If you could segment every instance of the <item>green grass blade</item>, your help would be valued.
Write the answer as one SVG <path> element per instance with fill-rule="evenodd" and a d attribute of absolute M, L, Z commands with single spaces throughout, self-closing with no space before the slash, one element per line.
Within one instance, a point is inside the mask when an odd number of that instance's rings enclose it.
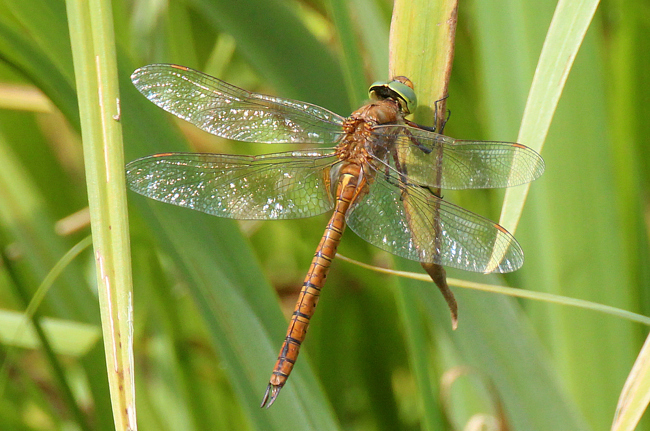
<path fill-rule="evenodd" d="M 626 381 L 620 396 L 617 406 L 611 431 L 631 431 L 637 429 L 640 420 L 646 410 L 650 400 L 650 338 L 647 338 Z"/>
<path fill-rule="evenodd" d="M 16 22 L 10 13 L 0 13 L 0 49 L 3 59 L 15 67 L 33 82 L 56 104 L 72 123 L 78 126 L 78 113 L 75 99 L 69 95 L 74 95 L 72 72 L 72 65 L 58 60 L 70 57 L 68 35 L 64 31 L 52 32 L 65 27 L 65 22 L 61 22 L 57 19 L 56 12 L 61 13 L 60 4 L 52 4 L 54 11 L 48 11 L 50 6 L 43 5 L 43 1 L 36 0 L 32 2 L 11 2 L 12 8 L 22 19 L 22 25 Z M 37 41 L 30 39 L 22 26 L 47 29 L 47 35 L 36 32 Z M 41 18 L 48 21 L 47 25 L 42 24 Z M 49 12 L 46 18 L 42 15 L 45 11 Z M 35 4 L 42 5 L 34 8 Z"/>
<path fill-rule="evenodd" d="M 523 268 L 512 276 L 523 289 L 547 292 L 590 301 L 635 311 L 636 286 L 626 268 L 627 257 L 624 252 L 618 211 L 612 197 L 617 196 L 609 154 L 612 144 L 609 140 L 610 121 L 606 110 L 609 103 L 606 97 L 608 77 L 604 70 L 600 20 L 593 20 L 582 42 L 556 110 L 543 152 L 547 171 L 532 187 L 517 236 L 527 255 Z M 628 322 L 569 309 L 526 304 L 530 318 L 548 349 L 573 406 L 595 430 L 611 422 L 618 393 L 633 359 L 638 341 L 633 325 Z M 479 27 L 487 26 L 478 46 L 481 56 L 492 60 L 479 62 L 483 85 L 490 104 L 482 117 L 491 130 L 488 138 L 509 140 L 517 132 L 513 119 L 521 118 L 528 92 L 521 83 L 532 83 L 539 52 L 548 31 L 542 25 L 551 22 L 558 5 L 554 2 L 520 3 L 511 14 L 502 14 L 511 2 L 497 4 L 477 3 Z M 580 2 L 583 27 L 588 24 L 593 4 Z M 553 74 L 557 78 L 564 76 L 568 58 L 564 57 Z M 545 106 L 554 106 L 555 88 Z M 492 58 L 493 50 L 500 44 L 500 55 Z M 571 37 L 573 43 L 580 43 L 581 36 Z M 563 39 L 557 49 L 563 49 Z M 571 22 L 573 15 L 564 18 Z M 598 397 L 588 396 L 598 392 Z M 522 45 L 513 49 L 512 44 Z"/>
<path fill-rule="evenodd" d="M 87 237 L 73 247 L 58 261 L 44 279 L 34 294 L 24 313 L 28 316 L 32 316 L 38 308 L 55 281 L 60 275 L 63 270 L 69 265 L 71 261 L 92 244 L 92 237 Z"/>
<path fill-rule="evenodd" d="M 70 0 L 67 5 L 79 102 L 90 213 L 104 343 L 115 426 L 119 430 L 136 430 L 136 423 L 133 351 L 132 287 L 123 150 L 116 59 L 110 1 L 97 0 L 90 3 Z"/>
<path fill-rule="evenodd" d="M 389 28 L 390 16 L 382 10 L 382 6 L 386 6 L 380 2 L 371 0 L 356 0 L 349 3 L 355 16 L 364 18 L 355 20 L 354 23 L 362 41 L 365 62 L 369 63 L 368 70 L 371 82 L 388 80 L 390 77 L 386 75 L 388 66 L 388 52 L 387 48 L 389 39 Z"/>
<path fill-rule="evenodd" d="M 412 80 L 418 100 L 418 106 L 414 115 L 415 121 L 421 124 L 440 126 L 433 121 L 442 118 L 433 112 L 436 101 L 443 100 L 437 107 L 441 113 L 445 113 L 445 102 L 453 58 L 456 26 L 457 2 L 453 1 L 421 0 L 423 1 L 399 1 L 395 3 L 391 25 L 389 52 L 389 73 L 391 77 L 403 75 Z M 427 361 L 426 350 L 422 346 L 421 331 L 418 327 L 423 322 L 410 316 L 407 306 L 416 303 L 417 293 L 408 286 L 397 289 L 398 301 L 406 328 L 411 364 L 414 369 L 423 408 L 423 420 L 425 428 L 430 430 L 439 429 L 444 424 L 443 415 L 439 410 L 440 402 L 424 365 Z"/>
<path fill-rule="evenodd" d="M 447 96 L 447 90 L 454 53 L 453 48 L 457 15 L 457 3 L 453 1 L 442 1 L 420 0 L 411 2 L 397 2 L 394 8 L 391 26 L 389 52 L 389 73 L 391 77 L 403 75 L 411 79 L 418 99 L 418 107 L 414 115 L 415 122 L 426 125 L 434 125 L 434 103 L 439 100 L 438 108 L 442 113 L 446 112 L 443 98 Z"/>
<path fill-rule="evenodd" d="M 329 0 L 332 18 L 341 42 L 341 60 L 346 87 L 348 96 L 350 101 L 350 109 L 354 110 L 363 103 L 367 97 L 365 89 L 367 85 L 364 75 L 362 57 L 355 31 L 350 14 L 350 3 L 342 0 Z"/>
<path fill-rule="evenodd" d="M 409 354 L 409 360 L 418 388 L 424 425 L 422 429 L 431 430 L 445 429 L 445 414 L 439 409 L 441 402 L 434 388 L 438 387 L 438 382 L 432 382 L 429 368 L 428 353 L 428 340 L 424 330 L 425 321 L 422 317 L 425 311 L 422 307 L 418 306 L 419 300 L 418 292 L 408 286 L 398 286 L 397 296 L 398 309 L 402 317 L 406 333 L 405 337 L 408 344 Z"/>
<path fill-rule="evenodd" d="M 55 234 L 52 228 L 54 222 L 49 213 L 44 196 L 40 195 L 38 188 L 4 137 L 0 135 L 0 221 L 4 235 L 12 241 L 16 241 L 24 254 L 30 280 L 36 283 L 44 281 L 58 260 L 65 252 L 65 242 Z M 46 302 L 46 310 L 52 310 L 57 315 L 86 322 L 95 322 L 93 314 L 87 310 L 87 305 L 94 302 L 89 289 L 79 289 L 79 286 L 85 286 L 84 280 L 77 271 L 63 272 L 60 279 L 54 283 L 54 288 L 60 295 L 49 296 Z"/>
<path fill-rule="evenodd" d="M 549 28 L 530 89 L 517 141 L 540 152 L 547 135 L 559 100 L 579 49 L 599 3 L 599 0 L 585 0 L 579 1 L 563 0 L 558 2 L 553 19 Z M 506 192 L 503 208 L 499 223 L 513 234 L 516 229 L 530 185 L 530 183 L 521 187 L 509 188 Z"/>
<path fill-rule="evenodd" d="M 72 62 L 71 52 L 69 48 L 69 38 L 68 29 L 65 22 L 50 18 L 65 14 L 65 3 L 39 0 L 31 1 L 27 4 L 18 0 L 6 0 L 5 4 L 23 31 L 31 36 L 31 40 L 42 54 L 54 65 L 56 69 L 63 72 L 67 81 L 72 83 L 74 79 L 71 66 Z"/>
<path fill-rule="evenodd" d="M 548 362 L 520 310 L 510 300 L 465 292 L 458 292 L 459 312 L 459 330 L 448 335 L 467 362 L 486 373 L 501 395 L 511 424 L 516 429 L 554 430 L 559 426 L 570 429 L 586 429 L 586 426 L 551 372 Z M 446 51 L 438 45 L 427 45 L 421 44 L 433 30 L 416 32 L 415 38 L 397 48 L 391 45 L 391 56 L 395 53 L 398 63 L 391 63 L 393 72 L 405 74 L 414 80 L 420 106 L 416 120 L 431 125 L 434 102 L 440 98 L 440 80 L 446 80 L 449 74 L 440 65 Z M 477 32 L 486 31 L 485 38 L 480 41 L 486 46 L 500 46 L 500 51 L 480 53 L 490 60 L 490 74 L 500 74 L 510 91 L 520 88 L 505 77 L 502 71 L 505 64 L 518 60 L 512 43 L 499 44 L 494 42 L 495 36 L 512 41 L 525 41 L 526 37 L 519 34 L 509 35 L 504 31 L 506 27 L 492 16 L 479 13 L 478 27 L 485 23 L 486 28 L 480 28 Z M 447 330 L 448 325 L 438 299 L 431 290 L 417 289 L 431 316 L 436 316 L 434 322 Z M 418 12 L 409 15 L 408 25 L 417 28 L 417 18 L 425 16 L 423 11 L 433 10 L 435 6 L 415 8 Z M 517 15 L 503 14 L 509 8 L 503 4 L 499 9 L 501 16 L 517 20 Z M 519 22 L 507 28 L 513 32 L 525 29 Z M 497 100 L 502 104 L 513 103 L 501 94 Z M 419 90 L 418 82 L 425 82 L 425 93 Z M 407 65 L 411 62 L 412 66 L 397 69 L 394 64 Z M 498 111 L 500 116 L 509 113 L 511 109 Z M 434 26 L 437 20 L 429 18 L 430 25 Z M 447 15 L 438 12 L 437 19 Z M 437 74 L 433 77 L 432 70 L 438 70 Z M 462 276 L 471 280 L 473 275 Z M 427 89 L 433 84 L 435 90 Z M 520 87 L 525 91 L 525 84 Z M 549 404 L 548 399 L 554 400 Z"/>
<path fill-rule="evenodd" d="M 45 278 L 32 297 L 24 313 L 18 313 L 4 310 L 0 319 L 0 337 L 5 345 L 12 347 L 18 346 L 22 347 L 35 348 L 43 345 L 37 341 L 32 327 L 27 327 L 28 319 L 33 319 L 46 294 L 50 289 L 55 281 L 74 258 L 91 245 L 91 238 L 87 237 L 66 253 L 56 264 Z M 41 322 L 44 332 L 51 341 L 51 346 L 54 353 L 81 356 L 96 342 L 99 334 L 96 327 L 80 323 L 74 323 L 53 319 L 44 318 Z M 9 360 L 14 352 L 10 350 L 0 369 L 0 388 L 4 388 Z M 29 331 L 26 335 L 23 331 Z"/>

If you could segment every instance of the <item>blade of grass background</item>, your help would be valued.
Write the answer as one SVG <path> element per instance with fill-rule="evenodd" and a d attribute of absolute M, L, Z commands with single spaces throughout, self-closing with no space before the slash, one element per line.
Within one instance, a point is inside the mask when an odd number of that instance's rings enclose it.
<path fill-rule="evenodd" d="M 455 35 L 455 22 L 457 18 L 457 2 L 449 1 L 422 0 L 417 2 L 397 2 L 394 7 L 390 33 L 389 56 L 389 77 L 404 75 L 412 80 L 418 101 L 418 106 L 413 119 L 421 124 L 433 125 L 435 115 L 432 107 L 436 101 L 440 101 L 439 106 L 444 113 L 444 98 L 447 94 L 447 88 L 453 60 L 453 47 Z"/>
<path fill-rule="evenodd" d="M 562 0 L 558 3 L 540 55 L 524 112 L 517 141 L 540 153 L 563 89 L 578 51 L 598 5 L 600 0 L 566 1 Z M 500 224 L 514 234 L 523 208 L 530 184 L 519 187 L 510 188 L 506 191 L 503 208 L 500 219 Z"/>
<path fill-rule="evenodd" d="M 390 77 L 386 76 L 388 64 L 388 49 L 390 15 L 382 9 L 383 4 L 377 1 L 367 0 L 356 0 L 349 3 L 352 9 L 355 18 L 354 23 L 362 41 L 363 47 L 362 51 L 366 54 L 366 60 L 369 64 L 370 81 L 386 80 Z"/>
<path fill-rule="evenodd" d="M 644 128 L 647 122 L 641 119 L 648 117 L 642 112 L 637 112 L 637 107 L 644 105 L 648 96 L 647 83 L 643 81 L 644 73 L 638 74 L 643 67 L 640 63 L 645 56 L 638 52 L 644 52 L 648 45 L 648 35 L 638 14 L 640 4 L 636 2 L 614 1 L 608 10 L 609 26 L 608 75 L 612 76 L 607 95 L 612 102 L 608 104 L 610 123 L 617 126 L 611 128 L 612 155 L 614 164 L 618 208 L 627 251 L 624 261 L 633 281 L 638 282 L 638 288 L 642 299 L 650 284 L 648 266 L 647 222 L 644 218 L 644 201 L 645 185 L 643 181 L 645 154 L 640 150 L 646 143 Z M 612 430 L 647 429 L 647 417 L 645 427 L 637 424 L 647 409 L 650 396 L 648 365 L 650 361 L 647 338 L 628 376 L 618 401 Z M 648 314 L 647 301 L 641 300 L 641 310 Z"/>
<path fill-rule="evenodd" d="M 19 313 L 6 310 L 2 311 L 0 329 L 3 333 L 0 337 L 6 346 L 20 346 L 32 348 L 39 347 L 32 327 L 27 327 L 28 319 L 32 318 L 40 306 L 45 296 L 61 273 L 75 258 L 91 244 L 91 237 L 87 237 L 72 248 L 57 262 L 39 286 L 31 298 L 28 305 L 23 313 Z M 98 327 L 78 322 L 65 321 L 60 319 L 42 318 L 43 331 L 51 341 L 52 349 L 57 354 L 63 353 L 76 356 L 80 356 L 88 351 L 97 340 L 99 336 Z M 14 350 L 10 350 L 1 367 L 0 388 L 5 388 L 6 367 Z"/>
<path fill-rule="evenodd" d="M 34 287 L 44 279 L 60 257 L 64 254 L 66 245 L 53 231 L 54 221 L 49 214 L 43 198 L 40 194 L 37 187 L 26 174 L 27 170 L 22 165 L 2 136 L 0 134 L 0 223 L 7 237 L 19 243 L 28 268 L 29 280 L 34 282 Z M 87 289 L 77 289 L 85 284 L 79 273 L 75 271 L 65 271 L 53 287 L 62 296 L 54 295 L 46 298 L 45 311 L 53 311 L 56 315 L 95 324 L 94 315 L 87 310 L 87 305 L 95 302 Z"/>
<path fill-rule="evenodd" d="M 124 164 L 117 69 L 110 1 L 95 0 L 89 3 L 71 0 L 66 2 L 78 95 L 89 204 L 100 308 L 108 374 L 115 426 L 119 430 L 137 430 L 134 384 L 132 297 L 133 293 L 124 170 Z"/>
<path fill-rule="evenodd" d="M 72 385 L 70 380 L 64 371 L 63 363 L 55 354 L 54 350 L 43 328 L 41 320 L 41 313 L 36 309 L 32 315 L 26 316 L 30 323 L 35 333 L 43 355 L 47 358 L 48 363 L 52 377 L 60 390 L 60 394 L 63 404 L 81 430 L 90 431 L 90 423 L 87 417 L 83 414 L 80 403 L 78 403 L 72 391 Z M 29 301 L 29 290 L 27 285 L 23 283 L 13 264 L 8 260 L 3 251 L 2 264 L 13 285 L 17 297 L 19 297 L 24 308 Z M 6 388 L 3 384 L 2 391 Z"/>
<path fill-rule="evenodd" d="M 526 254 L 525 266 L 514 275 L 523 289 L 544 291 L 634 310 L 630 280 L 625 269 L 621 234 L 616 227 L 620 224 L 611 197 L 616 195 L 608 151 L 608 118 L 605 111 L 609 101 L 605 98 L 606 78 L 603 72 L 599 22 L 595 20 L 581 45 L 547 138 L 544 153 L 547 168 L 544 176 L 532 186 L 526 211 L 517 233 Z M 532 319 L 550 352 L 569 394 L 594 429 L 602 429 L 611 422 L 616 399 L 638 342 L 632 324 L 583 312 L 534 304 L 526 304 Z M 511 14 L 503 14 L 504 8 L 512 7 L 510 2 L 476 4 L 475 16 L 479 33 L 477 49 L 480 53 L 481 85 L 491 107 L 483 115 L 491 139 L 514 136 L 517 126 L 512 120 L 521 117 L 528 92 L 521 83 L 531 82 L 537 58 L 532 53 L 539 52 L 556 4 L 550 1 L 533 4 L 519 1 Z M 582 3 L 588 16 L 591 4 Z M 513 43 L 524 44 L 518 49 L 510 49 Z M 564 41 L 559 41 L 556 49 L 561 51 Z M 572 15 L 557 19 L 573 20 Z"/>
<path fill-rule="evenodd" d="M 650 356 L 648 350 L 650 346 L 650 338 L 647 338 L 622 390 L 617 406 L 611 431 L 631 431 L 637 428 L 638 423 L 646 410 L 650 400 L 650 363 L 648 359 Z"/>
<path fill-rule="evenodd" d="M 336 112 L 343 113 L 349 110 L 348 98 L 345 92 L 345 81 L 339 65 L 327 47 L 323 46 L 306 28 L 290 9 L 289 5 L 283 2 L 262 0 L 226 1 L 191 0 L 191 2 L 204 16 L 216 28 L 229 34 L 235 38 L 239 51 L 254 68 L 269 82 L 273 83 L 277 93 L 285 97 L 303 100 L 323 106 Z"/>
<path fill-rule="evenodd" d="M 228 376 L 219 367 L 215 367 L 214 356 L 210 350 L 203 347 L 210 340 L 205 341 L 200 319 L 192 319 L 190 314 L 198 315 L 190 295 L 177 295 L 178 287 L 171 284 L 162 274 L 169 273 L 166 268 L 170 261 L 160 262 L 159 251 L 148 242 L 133 238 L 134 267 L 140 268 L 134 280 L 138 289 L 135 299 L 135 309 L 144 312 L 135 316 L 136 320 L 145 322 L 144 331 L 154 330 L 153 345 L 157 346 L 149 361 L 150 365 L 146 377 L 138 373 L 138 411 L 140 419 L 145 415 L 156 416 L 158 421 L 168 424 L 167 429 L 207 430 L 212 429 L 247 429 L 248 421 L 227 381 Z M 206 384 L 206 380 L 215 380 L 216 375 L 218 384 Z M 136 338 L 136 352 L 140 344 Z M 137 224 L 131 227 L 138 231 Z M 155 423 L 150 418 L 146 423 Z M 167 413 L 173 407 L 173 414 Z"/>
<path fill-rule="evenodd" d="M 350 103 L 350 109 L 357 109 L 367 97 L 365 89 L 367 85 L 364 75 L 362 56 L 359 48 L 359 44 L 350 14 L 351 3 L 341 0 L 329 0 L 330 12 L 337 33 L 341 44 L 341 52 L 340 54 L 344 78 L 346 85 L 347 93 Z"/>
<path fill-rule="evenodd" d="M 169 52 L 169 58 L 164 61 L 184 65 L 191 65 L 204 64 L 198 62 L 196 49 L 187 49 L 193 47 L 194 41 L 193 32 L 186 30 L 192 26 L 187 3 L 183 2 L 168 2 L 168 11 L 165 16 L 165 24 L 167 47 L 166 51 Z"/>
<path fill-rule="evenodd" d="M 644 193 L 647 188 L 647 165 L 643 162 L 648 159 L 643 150 L 647 139 L 645 114 L 642 110 L 648 94 L 645 76 L 641 71 L 646 69 L 642 63 L 646 58 L 642 53 L 647 49 L 650 38 L 650 34 L 644 30 L 644 24 L 638 13 L 640 2 L 616 1 L 605 5 L 604 12 L 608 16 L 609 48 L 606 53 L 608 62 L 607 75 L 611 77 L 607 90 L 607 98 L 613 102 L 608 104 L 608 114 L 611 124 L 617 126 L 611 128 L 611 148 L 616 178 L 617 202 L 628 251 L 625 260 L 634 280 L 640 282 L 639 290 L 642 292 L 650 287 L 650 269 L 646 263 L 650 260 L 647 236 L 647 222 L 644 215 L 645 209 Z M 645 314 L 649 314 L 647 304 L 642 303 L 641 307 Z"/>
<path fill-rule="evenodd" d="M 586 429 L 585 425 L 561 388 L 525 319 L 513 300 L 457 291 L 459 306 L 459 330 L 446 335 L 452 340 L 468 363 L 486 373 L 496 386 L 506 407 L 508 418 L 514 429 L 554 430 L 559 429 Z M 431 120 L 433 103 L 440 97 L 428 87 L 436 87 L 441 75 L 432 75 L 436 55 L 440 55 L 439 46 L 420 45 L 415 39 L 396 50 L 393 46 L 390 53 L 398 56 L 400 68 L 393 67 L 392 72 L 409 76 L 414 82 L 419 104 Z M 417 287 L 422 285 L 403 282 L 410 289 L 416 290 L 436 326 L 450 332 L 448 322 L 435 289 Z M 501 73 L 503 59 L 499 58 L 494 52 L 484 52 L 497 67 L 494 72 Z M 409 24 L 412 28 L 420 17 L 425 16 L 423 8 L 414 8 Z M 504 43 L 502 51 L 510 58 L 514 57 L 512 44 Z M 491 31 L 498 33 L 502 31 L 502 27 L 498 26 Z M 462 278 L 475 279 L 474 275 L 464 274 Z M 501 13 L 510 9 L 502 4 Z M 507 98 L 501 98 L 501 103 L 508 103 Z M 493 283 L 498 279 L 492 276 L 489 281 Z M 514 40 L 522 36 L 510 37 Z"/>
<path fill-rule="evenodd" d="M 26 142 L 34 145 L 38 140 L 21 140 L 9 143 L 0 137 L 1 166 L 0 219 L 0 236 L 11 242 L 13 248 L 20 252 L 15 264 L 26 289 L 32 294 L 38 284 L 46 279 L 48 274 L 70 245 L 70 241 L 55 234 L 54 227 L 56 221 L 51 215 L 50 207 L 47 200 L 59 194 L 46 187 L 50 184 L 37 184 L 33 177 L 31 169 L 43 169 L 43 164 L 25 167 L 12 151 L 9 145 L 24 146 Z M 98 324 L 100 319 L 95 310 L 96 298 L 87 284 L 80 262 L 71 262 L 52 285 L 51 294 L 46 296 L 41 311 L 42 315 L 53 316 L 76 321 Z M 79 359 L 88 378 L 87 383 L 96 405 L 94 419 L 97 426 L 113 426 L 109 411 L 106 417 L 104 406 L 109 405 L 106 386 L 103 382 L 106 378 L 106 374 L 101 347 L 96 347 L 87 355 Z M 52 410 L 53 416 L 69 414 L 65 409 Z M 69 390 L 64 387 L 59 387 L 58 382 L 50 389 L 62 392 Z M 15 127 L 21 123 L 13 119 L 11 125 Z M 28 364 L 22 361 L 20 367 Z M 12 306 L 20 306 L 11 301 Z M 40 193 L 45 189 L 46 195 Z M 9 295 L 5 290 L 3 296 Z"/>
<path fill-rule="evenodd" d="M 3 2 L 21 27 L 22 32 L 30 35 L 30 39 L 44 56 L 60 71 L 64 71 L 66 80 L 71 83 L 75 80 L 71 70 L 67 68 L 72 62 L 71 50 L 67 49 L 53 49 L 56 45 L 55 41 L 67 32 L 67 28 L 66 23 L 50 18 L 65 13 L 65 3 L 53 1 L 34 1 L 27 4 L 13 0 Z"/>
<path fill-rule="evenodd" d="M 425 320 L 422 315 L 425 311 L 418 303 L 417 293 L 407 286 L 403 286 L 398 281 L 396 298 L 398 303 L 398 308 L 403 322 L 408 349 L 409 360 L 417 385 L 421 405 L 420 410 L 422 417 L 423 429 L 430 430 L 445 429 L 446 415 L 441 409 L 443 401 L 439 399 L 439 382 L 433 382 L 429 371 L 428 340 L 424 330 Z"/>
<path fill-rule="evenodd" d="M 595 303 L 589 301 L 565 297 L 548 293 L 535 291 L 528 291 L 510 287 L 486 284 L 451 278 L 448 278 L 448 284 L 463 288 L 495 293 L 514 297 L 523 298 L 555 304 L 571 306 L 619 317 L 633 322 L 640 323 L 646 326 L 650 326 L 650 317 L 609 306 Z M 395 275 L 416 280 L 429 281 L 430 277 L 425 274 L 400 271 L 375 266 L 363 263 L 337 254 L 338 258 L 364 268 L 381 273 Z"/>
<path fill-rule="evenodd" d="M 56 17 L 64 14 L 63 3 L 35 0 L 31 2 L 24 2 L 12 0 L 8 0 L 4 3 L 10 6 L 6 13 L 0 13 L 0 47 L 1 57 L 10 64 L 16 67 L 41 89 L 59 108 L 74 125 L 78 127 L 79 121 L 76 100 L 70 98 L 68 94 L 74 94 L 72 69 L 71 64 L 56 61 L 57 58 L 70 58 L 69 38 L 66 32 L 59 31 L 66 28 L 65 22 L 61 23 Z M 38 41 L 32 40 L 24 30 L 23 26 L 37 30 L 33 31 L 38 34 L 40 29 L 46 28 L 48 32 L 47 37 L 41 37 Z M 21 19 L 14 19 L 12 12 L 16 13 Z M 36 21 L 41 20 L 41 25 L 28 19 Z M 47 25 L 43 26 L 42 21 L 47 21 Z"/>
<path fill-rule="evenodd" d="M 23 110 L 31 112 L 49 113 L 53 112 L 53 106 L 48 98 L 38 89 L 30 85 L 13 84 L 11 85 L 4 85 L 0 86 L 0 109 L 13 110 Z"/>

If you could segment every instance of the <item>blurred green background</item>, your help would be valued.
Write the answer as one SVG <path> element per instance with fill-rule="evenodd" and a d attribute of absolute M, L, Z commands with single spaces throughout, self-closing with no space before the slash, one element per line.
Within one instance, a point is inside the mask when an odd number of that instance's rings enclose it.
<path fill-rule="evenodd" d="M 370 430 L 461 429 L 471 421 L 484 420 L 488 427 L 504 419 L 513 430 L 609 430 L 621 388 L 647 332 L 646 328 L 594 312 L 456 289 L 460 310 L 459 330 L 452 332 L 444 301 L 432 283 L 405 281 L 371 272 L 340 261 L 334 263 L 294 374 L 270 411 L 258 407 L 277 355 L 296 296 L 329 215 L 293 221 L 235 223 L 154 202 L 130 193 L 134 289 L 134 328 L 138 421 L 141 428 L 161 430 L 323 429 Z M 58 319 L 42 337 L 51 343 L 35 350 L 27 336 L 13 338 L 10 310 L 22 311 L 48 272 L 68 249 L 90 233 L 83 211 L 87 204 L 73 68 L 64 2 L 54 0 L 2 0 L 0 8 L 0 243 L 7 260 L 0 268 L 1 381 L 0 428 L 14 430 L 113 429 L 102 344 L 98 341 L 99 319 L 92 254 L 88 250 L 72 262 L 52 286 L 37 314 Z M 648 145 L 650 82 L 650 6 L 646 2 L 613 0 L 602 2 L 572 69 L 543 151 L 547 173 L 533 184 L 517 235 L 527 255 L 523 269 L 506 277 L 449 271 L 452 277 L 573 296 L 649 315 L 648 202 Z M 291 147 L 226 142 L 173 119 L 142 97 L 130 84 L 129 76 L 136 67 L 155 62 L 176 63 L 194 68 L 250 90 L 304 100 L 346 115 L 356 108 L 371 81 L 386 79 L 391 2 L 385 0 L 321 1 L 115 0 L 114 5 L 126 160 L 158 152 L 185 150 L 249 154 L 282 151 Z M 455 138 L 515 141 L 537 60 L 555 7 L 554 1 L 460 2 L 455 56 L 447 106 L 453 112 L 444 132 Z M 497 220 L 503 191 L 450 193 L 455 202 Z M 338 252 L 364 262 L 391 267 L 396 261 L 348 232 Z M 352 48 L 361 56 L 355 66 L 341 60 Z M 419 273 L 418 266 L 397 262 Z"/>

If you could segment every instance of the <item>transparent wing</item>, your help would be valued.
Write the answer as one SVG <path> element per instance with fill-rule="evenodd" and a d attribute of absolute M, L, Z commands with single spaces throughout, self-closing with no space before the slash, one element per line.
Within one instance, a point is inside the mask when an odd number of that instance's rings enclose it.
<path fill-rule="evenodd" d="M 132 82 L 141 93 L 156 105 L 210 133 L 226 138 L 242 141 L 268 143 L 290 143 L 329 144 L 337 142 L 342 134 L 341 126 L 343 118 L 323 108 L 307 103 L 249 92 L 205 74 L 182 66 L 163 64 L 154 64 L 137 69 L 131 76 Z"/>
<path fill-rule="evenodd" d="M 454 189 L 497 188 L 514 186 L 530 182 L 538 178 L 544 172 L 544 162 L 540 155 L 530 148 L 517 143 L 457 140 L 446 136 L 412 127 L 399 125 L 387 125 L 374 127 L 375 140 L 371 141 L 369 152 L 383 164 L 389 166 L 397 172 L 407 175 L 411 182 L 437 188 Z"/>
<path fill-rule="evenodd" d="M 352 205 L 346 217 L 349 226 L 355 233 L 368 242 L 390 253 L 416 261 L 438 264 L 475 272 L 512 272 L 523 265 L 523 251 L 513 236 L 500 226 L 487 219 L 437 197 L 425 188 L 401 183 L 397 180 L 378 172 L 372 184 L 368 186 L 366 195 L 361 195 Z M 497 253 L 503 251 L 503 259 L 499 262 L 492 262 L 493 250 Z"/>
<path fill-rule="evenodd" d="M 148 156 L 131 162 L 126 166 L 128 186 L 135 192 L 160 201 L 197 210 L 217 216 L 236 219 L 289 219 L 309 217 L 331 210 L 334 204 L 330 186 L 330 167 L 337 159 L 324 150 L 311 151 L 300 151 L 254 156 L 240 156 L 213 154 L 171 153 Z"/>

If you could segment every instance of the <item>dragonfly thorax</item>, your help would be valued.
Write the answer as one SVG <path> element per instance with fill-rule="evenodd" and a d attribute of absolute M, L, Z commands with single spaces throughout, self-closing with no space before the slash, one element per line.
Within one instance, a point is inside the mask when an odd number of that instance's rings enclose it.
<path fill-rule="evenodd" d="M 402 124 L 404 115 L 398 101 L 389 97 L 387 99 L 379 100 L 368 103 L 352 113 L 348 120 L 355 119 L 353 120 L 369 123 L 372 125 L 395 124 Z"/>
<path fill-rule="evenodd" d="M 336 148 L 336 154 L 342 160 L 361 165 L 368 163 L 370 159 L 367 149 L 373 147 L 373 141 L 375 138 L 373 134 L 373 128 L 378 125 L 391 124 L 403 124 L 403 115 L 398 102 L 394 99 L 385 99 L 368 103 L 352 113 L 350 117 L 345 120 L 343 124 L 343 128 L 345 135 Z"/>

